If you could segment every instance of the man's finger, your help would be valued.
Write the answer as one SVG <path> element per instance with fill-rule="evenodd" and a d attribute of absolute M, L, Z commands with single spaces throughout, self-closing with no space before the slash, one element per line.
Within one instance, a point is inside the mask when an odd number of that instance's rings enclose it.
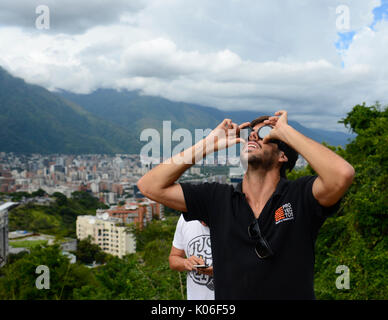
<path fill-rule="evenodd" d="M 199 257 L 195 256 L 193 256 L 195 263 L 193 264 L 204 264 L 203 260 Z"/>
<path fill-rule="evenodd" d="M 230 119 L 226 119 L 225 126 L 227 128 L 231 128 L 232 126 L 232 120 Z"/>
<path fill-rule="evenodd" d="M 275 112 L 275 115 L 280 116 L 278 115 L 283 115 L 283 114 L 287 115 L 287 111 L 283 110 L 278 110 L 280 111 Z"/>
<path fill-rule="evenodd" d="M 269 120 L 264 120 L 264 124 L 266 124 L 275 125 L 277 121 L 277 118 L 276 120 L 272 120 L 268 119 Z"/>
<path fill-rule="evenodd" d="M 230 135 L 234 135 L 234 134 L 238 135 L 239 131 L 238 127 L 236 123 L 231 123 L 230 128 L 228 130 L 227 134 Z"/>
<path fill-rule="evenodd" d="M 223 120 L 219 126 L 219 127 L 224 128 L 226 127 L 227 129 L 229 126 L 230 121 L 231 123 L 231 119 L 227 119 L 227 118 Z"/>
<path fill-rule="evenodd" d="M 191 256 L 189 259 L 191 264 L 193 265 L 197 264 L 201 264 L 201 259 L 199 257 L 195 256 Z"/>
<path fill-rule="evenodd" d="M 247 143 L 245 142 L 247 141 L 242 138 L 235 138 L 237 139 L 233 140 L 233 144 L 241 143 L 243 144 Z"/>
<path fill-rule="evenodd" d="M 250 122 L 246 122 L 244 123 L 243 123 L 238 126 L 240 130 L 241 129 L 245 128 L 249 126 L 250 126 Z"/>

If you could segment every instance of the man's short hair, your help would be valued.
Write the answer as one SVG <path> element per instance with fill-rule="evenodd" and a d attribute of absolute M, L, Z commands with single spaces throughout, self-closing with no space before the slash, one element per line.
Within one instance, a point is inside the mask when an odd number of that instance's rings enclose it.
<path fill-rule="evenodd" d="M 292 171 L 295 165 L 299 155 L 298 154 L 295 150 L 282 141 L 273 138 L 273 142 L 277 144 L 279 149 L 280 150 L 284 152 L 287 157 L 288 161 L 284 163 L 283 164 L 280 169 L 280 176 L 286 178 L 286 170 L 288 170 L 288 172 Z M 262 116 L 255 119 L 250 122 L 250 125 L 252 128 L 270 118 L 270 116 Z"/>

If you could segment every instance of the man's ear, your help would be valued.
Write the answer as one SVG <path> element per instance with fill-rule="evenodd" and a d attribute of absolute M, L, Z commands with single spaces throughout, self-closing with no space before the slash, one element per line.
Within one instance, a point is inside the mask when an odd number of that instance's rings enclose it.
<path fill-rule="evenodd" d="M 288 158 L 287 157 L 283 151 L 280 151 L 279 158 L 279 162 L 283 163 L 288 162 Z"/>

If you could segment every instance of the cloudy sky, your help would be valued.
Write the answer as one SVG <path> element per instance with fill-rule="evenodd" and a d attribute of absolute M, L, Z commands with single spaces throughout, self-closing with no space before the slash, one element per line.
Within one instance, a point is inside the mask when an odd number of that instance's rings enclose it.
<path fill-rule="evenodd" d="M 82 0 L 45 0 L 2 0 L 0 4 L 0 66 L 31 83 L 39 84 L 51 90 L 63 89 L 79 93 L 88 93 L 100 88 L 139 90 L 146 95 L 158 95 L 172 100 L 191 102 L 227 110 L 273 110 L 288 109 L 290 119 L 294 119 L 306 126 L 337 130 L 344 128 L 337 123 L 356 103 L 388 103 L 388 0 L 263 0 L 259 1 L 245 0 Z M 38 7 L 44 4 L 49 10 L 49 15 Z"/>

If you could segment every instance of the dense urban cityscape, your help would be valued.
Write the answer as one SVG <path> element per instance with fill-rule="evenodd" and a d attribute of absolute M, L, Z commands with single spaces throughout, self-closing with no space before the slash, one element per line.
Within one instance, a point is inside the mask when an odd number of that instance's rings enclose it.
<path fill-rule="evenodd" d="M 163 219 L 164 209 L 162 205 L 144 197 L 137 189 L 136 183 L 139 178 L 153 166 L 148 164 L 142 164 L 138 155 L 80 155 L 76 156 L 62 155 L 19 155 L 1 152 L 0 157 L 0 181 L 1 249 L 2 265 L 6 263 L 6 258 L 9 253 L 17 253 L 29 249 L 18 246 L 15 241 L 30 241 L 35 242 L 43 239 L 48 240 L 49 244 L 53 242 L 50 235 L 37 234 L 28 230 L 8 230 L 8 211 L 15 206 L 31 203 L 45 205 L 55 202 L 55 198 L 49 196 L 59 192 L 70 199 L 73 192 L 82 191 L 90 193 L 102 203 L 106 205 L 107 209 L 98 209 L 94 216 L 84 215 L 77 217 L 77 239 L 84 239 L 90 236 L 93 243 L 98 244 L 104 252 L 121 257 L 125 255 L 136 251 L 134 236 L 127 231 L 127 226 L 132 223 L 137 223 L 141 231 L 152 219 Z M 76 239 L 68 239 L 60 245 L 67 248 L 64 252 L 74 261 L 75 257 L 70 252 L 76 250 Z M 12 194 L 19 193 L 33 193 L 39 190 L 44 191 L 44 195 L 33 197 L 23 197 L 17 202 L 12 202 Z M 184 178 L 201 178 L 200 168 L 193 167 Z M 219 177 L 209 177 L 211 179 L 226 180 Z"/>
<path fill-rule="evenodd" d="M 136 252 L 135 239 L 133 234 L 129 232 L 127 227 L 132 224 L 136 224 L 141 231 L 152 219 L 164 219 L 164 206 L 149 199 L 141 194 L 136 185 L 139 178 L 152 168 L 150 162 L 141 161 L 139 155 L 129 154 L 105 155 L 47 155 L 33 154 L 29 155 L 0 152 L 0 182 L 1 250 L 2 264 L 6 263 L 6 258 L 9 253 L 16 253 L 29 250 L 18 245 L 17 241 L 38 241 L 47 240 L 48 244 L 53 243 L 52 235 L 37 234 L 29 230 L 8 230 L 8 211 L 14 207 L 31 203 L 39 205 L 48 205 L 56 201 L 52 194 L 59 193 L 70 199 L 73 192 L 82 191 L 87 192 L 107 206 L 105 209 L 97 209 L 94 215 L 82 215 L 77 217 L 76 226 L 76 236 L 80 240 L 90 237 L 92 242 L 98 245 L 106 253 L 121 257 L 127 254 Z M 230 166 L 228 161 L 215 161 L 211 164 L 204 163 L 192 167 L 182 176 L 181 180 L 195 183 L 203 181 L 226 183 L 236 183 L 241 180 L 243 172 L 240 167 Z M 77 243 L 76 239 L 64 239 L 61 244 L 64 254 L 68 255 L 71 260 L 75 262 L 75 257 L 71 252 L 75 252 Z M 12 201 L 12 194 L 32 194 L 36 193 L 35 197 L 22 197 L 16 202 Z M 298 166 L 303 166 L 306 162 L 301 158 L 298 162 Z"/>

